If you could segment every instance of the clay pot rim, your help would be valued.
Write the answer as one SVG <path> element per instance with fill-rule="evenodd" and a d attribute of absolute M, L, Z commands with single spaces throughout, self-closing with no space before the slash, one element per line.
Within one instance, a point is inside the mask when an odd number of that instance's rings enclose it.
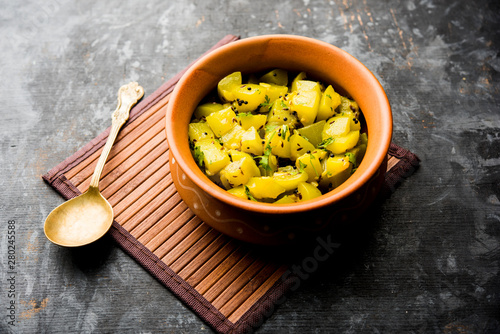
<path fill-rule="evenodd" d="M 392 138 L 392 116 L 390 104 L 383 88 L 371 71 L 353 56 L 341 49 L 325 42 L 307 37 L 292 35 L 261 35 L 242 39 L 223 46 L 209 53 L 201 58 L 188 69 L 178 82 L 171 96 L 167 107 L 166 124 L 166 135 L 172 155 L 182 171 L 197 185 L 208 194 L 228 205 L 258 213 L 269 214 L 291 214 L 313 210 L 329 206 L 355 193 L 375 175 L 386 157 Z M 322 48 L 334 57 L 339 57 L 355 69 L 356 74 L 363 79 L 365 87 L 370 87 L 371 92 L 375 95 L 380 110 L 377 122 L 381 130 L 380 139 L 376 144 L 369 136 L 367 150 L 373 158 L 371 161 L 363 160 L 358 169 L 347 181 L 337 188 L 321 196 L 311 200 L 297 203 L 275 205 L 277 204 L 264 203 L 241 199 L 229 193 L 212 182 L 201 170 L 196 164 L 191 154 L 182 154 L 182 148 L 188 148 L 187 139 L 185 143 L 176 143 L 174 133 L 180 131 L 179 126 L 173 121 L 175 108 L 180 101 L 179 92 L 181 92 L 185 83 L 189 80 L 206 64 L 214 61 L 226 53 L 237 48 L 265 43 L 280 43 L 281 41 L 292 43 L 300 43 Z M 366 117 L 367 110 L 361 108 Z M 368 134 L 371 128 L 368 124 Z M 187 123 L 185 130 L 187 134 Z"/>

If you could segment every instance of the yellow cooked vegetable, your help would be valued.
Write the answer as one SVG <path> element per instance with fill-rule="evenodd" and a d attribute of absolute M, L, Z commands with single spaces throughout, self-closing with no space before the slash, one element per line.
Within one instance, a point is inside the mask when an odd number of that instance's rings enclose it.
<path fill-rule="evenodd" d="M 282 69 L 275 69 L 260 77 L 260 81 L 267 83 L 275 84 L 277 85 L 286 86 L 288 83 L 288 72 Z"/>
<path fill-rule="evenodd" d="M 324 187 L 329 189 L 333 189 L 337 187 L 344 182 L 351 174 L 353 164 L 350 161 L 349 157 L 344 155 L 335 155 L 332 157 L 330 157 L 324 161 L 324 170 L 321 178 L 320 185 Z"/>
<path fill-rule="evenodd" d="M 302 172 L 295 168 L 291 166 L 287 166 L 279 169 L 272 176 L 276 183 L 277 183 L 288 191 L 293 190 L 297 188 L 300 182 L 304 182 L 308 180 L 308 174 L 302 171 Z"/>
<path fill-rule="evenodd" d="M 267 92 L 267 88 L 260 85 L 252 84 L 245 84 L 233 88 L 231 91 L 233 98 L 234 96 L 233 107 L 239 112 L 247 112 L 255 110 L 263 103 L 265 102 Z"/>
<path fill-rule="evenodd" d="M 249 181 L 246 186 L 248 187 L 250 193 L 254 198 L 259 199 L 275 199 L 281 194 L 287 190 L 283 186 L 279 185 L 272 177 L 266 176 L 260 177 L 252 177 Z"/>
<path fill-rule="evenodd" d="M 270 101 L 275 101 L 280 98 L 286 95 L 288 91 L 288 87 L 287 86 L 283 86 L 265 83 L 260 83 L 260 86 L 264 87 L 266 90 L 266 95 L 264 98 L 264 102 L 261 102 L 260 108 L 259 111 L 265 113 L 269 112 L 269 110 L 271 107 Z"/>
<path fill-rule="evenodd" d="M 298 195 L 299 201 L 304 201 L 312 199 L 318 197 L 322 195 L 321 191 L 314 185 L 310 183 L 304 182 L 300 182 L 298 185 Z"/>
<path fill-rule="evenodd" d="M 229 152 L 228 152 L 230 156 L 232 161 L 236 161 L 244 158 L 247 157 L 251 159 L 253 159 L 252 155 L 241 151 L 239 150 L 229 150 Z"/>
<path fill-rule="evenodd" d="M 219 103 L 212 102 L 210 103 L 205 103 L 200 105 L 195 109 L 194 116 L 197 119 L 203 119 L 207 116 L 208 116 L 214 112 L 221 110 L 225 108 L 225 106 Z"/>
<path fill-rule="evenodd" d="M 266 132 L 265 137 L 266 141 L 266 145 L 270 146 L 272 154 L 282 158 L 290 158 L 290 129 L 285 125 L 279 127 L 275 127 Z"/>
<path fill-rule="evenodd" d="M 206 117 L 206 121 L 216 136 L 220 137 L 232 129 L 234 124 L 237 123 L 236 115 L 234 111 L 233 111 L 231 107 L 227 107 L 227 108 L 217 111 L 213 113 Z"/>
<path fill-rule="evenodd" d="M 332 85 L 325 85 L 308 77 L 305 72 L 297 73 L 289 83 L 290 73 L 280 68 L 262 73 L 251 74 L 248 78 L 240 72 L 231 73 L 220 81 L 217 87 L 218 100 L 210 97 L 195 109 L 192 120 L 188 127 L 188 135 L 194 159 L 211 179 L 236 197 L 251 200 L 279 204 L 288 204 L 310 200 L 336 188 L 347 180 L 361 162 L 366 151 L 368 136 L 362 132 L 360 108 L 356 102 L 336 92 Z"/>
<path fill-rule="evenodd" d="M 263 154 L 263 150 L 264 146 L 261 139 L 259 134 L 256 129 L 252 125 L 252 127 L 243 133 L 241 137 L 241 150 L 244 152 L 250 153 L 258 156 Z"/>
<path fill-rule="evenodd" d="M 282 97 L 274 101 L 274 102 L 268 115 L 267 122 L 268 125 L 286 125 L 291 128 L 295 128 L 298 124 L 298 120 L 297 116 L 295 112 L 291 110 L 290 106 L 287 100 Z"/>
<path fill-rule="evenodd" d="M 249 199 L 247 193 L 245 186 L 240 186 L 229 189 L 228 188 L 228 192 L 234 195 L 243 199 Z"/>
<path fill-rule="evenodd" d="M 296 91 L 293 92 L 291 100 L 290 105 L 291 110 L 296 112 L 299 120 L 304 126 L 312 124 L 315 121 L 319 108 L 321 96 L 321 91 L 319 83 L 307 80 L 298 80 L 296 83 Z"/>
<path fill-rule="evenodd" d="M 300 72 L 294 79 L 292 82 L 291 87 L 291 91 L 297 91 L 297 82 L 301 80 L 305 80 L 307 77 L 306 73 L 304 72 Z"/>
<path fill-rule="evenodd" d="M 335 110 L 341 103 L 341 99 L 340 95 L 335 91 L 331 85 L 329 85 L 322 94 L 322 96 L 319 107 L 318 111 L 317 120 L 325 120 L 334 115 L 335 114 Z"/>
<path fill-rule="evenodd" d="M 247 130 L 251 127 L 253 127 L 258 130 L 262 129 L 266 123 L 267 117 L 267 116 L 262 114 L 256 115 L 255 115 L 251 113 L 240 113 L 236 116 L 239 123 L 245 130 Z"/>
<path fill-rule="evenodd" d="M 224 147 L 228 149 L 239 149 L 241 145 L 242 138 L 245 131 L 239 124 L 235 124 L 229 131 L 223 134 L 220 138 L 222 142 Z"/>
<path fill-rule="evenodd" d="M 242 82 L 242 77 L 241 72 L 235 72 L 225 77 L 219 82 L 217 87 L 218 95 L 220 99 L 223 103 L 228 102 L 236 100 L 233 93 L 233 89 L 236 87 L 241 86 Z"/>
<path fill-rule="evenodd" d="M 327 154 L 326 150 L 316 150 L 312 152 L 305 153 L 296 160 L 296 166 L 299 170 L 304 171 L 308 174 L 308 181 L 310 182 L 319 180 L 319 179 L 323 172 L 322 161 Z"/>
<path fill-rule="evenodd" d="M 228 155 L 221 144 L 216 140 L 210 139 L 206 139 L 196 143 L 194 147 L 194 152 L 195 158 L 199 163 L 203 164 L 205 168 L 205 172 L 210 176 L 215 175 L 230 162 L 229 156 Z"/>
<path fill-rule="evenodd" d="M 306 153 L 311 152 L 315 150 L 315 146 L 304 137 L 302 136 L 297 132 L 291 136 L 290 141 L 290 156 L 291 160 L 296 160 L 301 156 Z"/>
<path fill-rule="evenodd" d="M 247 183 L 251 177 L 260 176 L 260 171 L 256 165 L 253 159 L 245 157 L 241 159 L 230 163 L 226 166 L 220 171 L 220 178 L 222 183 L 226 189 L 230 189 Z"/>
<path fill-rule="evenodd" d="M 322 134 L 324 127 L 326 123 L 323 119 L 314 123 L 310 125 L 302 127 L 297 130 L 299 134 L 306 138 L 308 141 L 316 147 L 323 141 Z"/>
<path fill-rule="evenodd" d="M 344 136 L 331 138 L 328 139 L 332 139 L 332 142 L 326 146 L 326 149 L 330 151 L 335 154 L 344 153 L 356 146 L 358 142 L 359 136 L 359 130 L 351 131 Z"/>
<path fill-rule="evenodd" d="M 201 122 L 197 123 L 189 123 L 188 134 L 191 143 L 195 143 L 204 139 L 212 139 L 216 138 L 212 130 L 209 125 L 205 122 Z"/>

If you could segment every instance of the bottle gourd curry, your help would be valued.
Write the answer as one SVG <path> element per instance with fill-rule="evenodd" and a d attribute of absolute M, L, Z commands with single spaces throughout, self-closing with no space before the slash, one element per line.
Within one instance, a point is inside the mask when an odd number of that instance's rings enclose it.
<path fill-rule="evenodd" d="M 354 172 L 364 156 L 368 138 L 361 125 L 361 112 L 356 102 L 336 92 L 332 86 L 308 79 L 307 74 L 302 71 L 289 82 L 290 73 L 281 69 L 275 69 L 259 76 L 251 75 L 244 80 L 240 71 L 230 74 L 219 82 L 211 100 L 205 100 L 195 110 L 188 131 L 191 150 L 195 160 L 209 178 L 235 196 L 250 200 L 279 204 L 300 202 L 317 197 L 338 187 Z"/>

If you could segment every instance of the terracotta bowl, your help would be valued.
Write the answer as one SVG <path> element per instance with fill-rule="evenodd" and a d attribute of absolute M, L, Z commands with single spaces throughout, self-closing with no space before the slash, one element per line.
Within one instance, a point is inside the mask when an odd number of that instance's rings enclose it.
<path fill-rule="evenodd" d="M 219 48 L 200 59 L 182 77 L 171 95 L 166 115 L 166 133 L 170 151 L 170 167 L 173 181 L 182 199 L 194 213 L 213 228 L 227 235 L 247 242 L 272 245 L 296 242 L 303 237 L 316 234 L 337 223 L 351 221 L 360 215 L 376 197 L 383 183 L 387 164 L 387 154 L 392 134 L 392 117 L 390 105 L 383 89 L 373 74 L 355 58 L 339 48 L 314 39 L 288 35 L 268 35 L 243 39 Z M 358 103 L 366 121 L 368 136 L 368 145 L 364 159 L 354 174 L 343 184 L 334 190 L 315 199 L 298 203 L 277 205 L 240 199 L 230 194 L 209 180 L 200 169 L 190 153 L 187 130 L 193 111 L 203 98 L 216 87 L 219 80 L 232 72 L 253 73 L 276 68 L 280 68 L 295 72 L 304 71 L 311 77 L 334 86 L 337 91 L 349 95 Z"/>

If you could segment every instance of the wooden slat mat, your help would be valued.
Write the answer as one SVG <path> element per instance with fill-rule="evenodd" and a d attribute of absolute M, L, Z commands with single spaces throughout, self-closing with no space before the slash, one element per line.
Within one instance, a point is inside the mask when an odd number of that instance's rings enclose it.
<path fill-rule="evenodd" d="M 215 330 L 221 333 L 241 333 L 259 325 L 279 298 L 289 289 L 293 281 L 288 275 L 283 276 L 290 265 L 263 255 L 253 247 L 228 237 L 212 229 L 192 213 L 177 193 L 171 178 L 168 161 L 168 147 L 164 131 L 165 113 L 171 91 L 183 73 L 181 72 L 132 109 L 130 119 L 121 130 L 103 171 L 100 183 L 100 190 L 114 208 L 115 220 L 109 233 L 124 250 L 186 304 Z M 88 188 L 95 165 L 109 133 L 109 128 L 73 155 L 45 174 L 42 178 L 67 199 L 77 196 Z M 401 179 L 411 174 L 418 165 L 418 158 L 410 152 L 395 145 L 391 146 L 385 190 L 391 192 Z M 237 40 L 236 36 L 228 35 L 216 44 L 212 49 Z"/>

